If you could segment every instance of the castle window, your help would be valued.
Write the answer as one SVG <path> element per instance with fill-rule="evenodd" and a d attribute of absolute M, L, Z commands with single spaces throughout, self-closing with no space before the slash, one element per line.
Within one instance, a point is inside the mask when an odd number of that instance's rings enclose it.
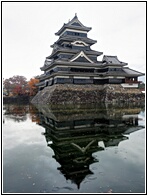
<path fill-rule="evenodd" d="M 76 36 L 87 37 L 87 34 L 85 33 L 81 33 L 69 31 L 67 31 L 62 34 L 64 35 L 69 35 Z"/>
<path fill-rule="evenodd" d="M 80 68 L 71 68 L 70 71 L 73 72 L 83 72 L 94 73 L 94 69 L 90 69 Z"/>

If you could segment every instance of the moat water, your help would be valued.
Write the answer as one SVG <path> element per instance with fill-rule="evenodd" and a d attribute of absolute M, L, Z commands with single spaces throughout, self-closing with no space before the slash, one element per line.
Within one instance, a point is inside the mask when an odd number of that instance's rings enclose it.
<path fill-rule="evenodd" d="M 3 143 L 3 179 L 2 183 L 3 187 L 3 193 L 37 193 L 41 194 L 50 193 L 136 193 L 145 193 L 145 140 L 146 136 L 145 129 L 145 107 L 137 104 L 133 105 L 122 104 L 117 106 L 109 105 L 89 105 L 61 106 L 53 107 L 45 105 L 44 106 L 22 105 L 9 105 L 3 105 Z"/>

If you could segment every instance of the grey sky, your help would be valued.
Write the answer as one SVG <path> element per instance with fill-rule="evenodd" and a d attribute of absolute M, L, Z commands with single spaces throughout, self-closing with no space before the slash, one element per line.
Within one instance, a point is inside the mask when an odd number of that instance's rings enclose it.
<path fill-rule="evenodd" d="M 54 35 L 62 26 L 65 23 L 72 19 L 76 12 L 79 19 L 85 26 L 92 27 L 92 30 L 88 33 L 88 37 L 98 41 L 90 48 L 104 53 L 97 59 L 102 61 L 103 55 L 116 55 L 122 62 L 127 62 L 129 67 L 138 71 L 145 72 L 146 64 L 146 2 L 94 2 L 96 3 L 88 2 L 21 2 L 6 2 L 2 4 L 2 56 L 3 78 L 5 79 L 15 75 L 24 75 L 28 80 L 32 77 L 42 73 L 40 69 L 43 66 L 45 58 L 51 54 L 52 50 L 50 47 L 59 37 Z"/>

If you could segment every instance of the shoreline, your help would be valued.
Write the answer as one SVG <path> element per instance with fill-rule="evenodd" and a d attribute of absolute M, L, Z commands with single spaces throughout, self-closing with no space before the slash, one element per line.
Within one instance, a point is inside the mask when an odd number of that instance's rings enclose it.
<path fill-rule="evenodd" d="M 137 103 L 145 103 L 145 94 L 140 91 L 140 89 L 126 89 L 122 87 L 120 86 L 122 85 L 112 85 L 114 84 L 106 85 L 83 85 L 57 84 L 58 85 L 49 86 L 38 92 L 34 97 L 32 96 L 25 96 L 7 97 L 3 97 L 3 102 L 4 104 L 15 103 L 26 104 L 24 103 L 41 104 L 49 104 L 53 105 L 68 104 L 79 104 L 104 103 L 115 103 L 115 104 L 127 102 L 128 103 L 132 102 Z"/>

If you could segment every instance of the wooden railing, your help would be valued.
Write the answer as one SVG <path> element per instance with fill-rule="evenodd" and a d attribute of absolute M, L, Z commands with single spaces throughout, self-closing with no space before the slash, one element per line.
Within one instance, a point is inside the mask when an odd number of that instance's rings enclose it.
<path fill-rule="evenodd" d="M 125 83 L 133 84 L 131 83 L 136 84 L 142 83 L 140 82 L 142 81 L 137 81 L 125 80 Z"/>

